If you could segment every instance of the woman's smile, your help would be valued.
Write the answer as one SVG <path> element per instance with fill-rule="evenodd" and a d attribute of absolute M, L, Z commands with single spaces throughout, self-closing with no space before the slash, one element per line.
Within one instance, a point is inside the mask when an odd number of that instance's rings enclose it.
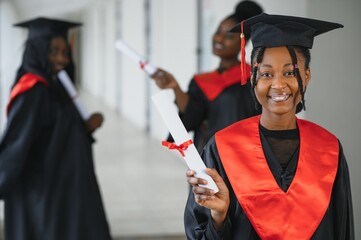
<path fill-rule="evenodd" d="M 286 101 L 290 98 L 291 94 L 283 93 L 273 93 L 275 94 L 271 94 L 267 97 L 269 98 L 273 101 L 278 102 L 282 102 Z"/>

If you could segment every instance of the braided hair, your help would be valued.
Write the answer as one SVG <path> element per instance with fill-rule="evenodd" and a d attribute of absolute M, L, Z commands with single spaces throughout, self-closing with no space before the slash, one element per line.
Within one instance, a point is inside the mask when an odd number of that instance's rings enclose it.
<path fill-rule="evenodd" d="M 293 47 L 287 46 L 288 50 L 290 53 L 292 61 L 293 67 L 294 65 L 294 70 L 296 75 L 299 87 L 299 89 L 301 96 L 301 102 L 303 110 L 306 110 L 305 103 L 304 94 L 305 96 L 305 90 L 303 86 L 303 82 L 299 71 L 297 58 L 296 53 Z M 306 69 L 308 68 L 307 66 Z"/>
<path fill-rule="evenodd" d="M 255 108 L 257 111 L 260 107 L 260 104 L 257 99 L 255 93 L 255 88 L 257 80 L 258 67 L 259 65 L 262 61 L 265 49 L 265 47 L 260 47 L 252 50 L 251 56 L 251 60 L 252 66 L 251 64 L 252 77 L 251 81 L 252 87 L 252 94 L 255 104 Z M 255 61 L 252 60 L 255 58 Z"/>
<path fill-rule="evenodd" d="M 303 83 L 300 72 L 299 73 L 298 62 L 296 52 L 300 53 L 303 57 L 305 61 L 305 69 L 309 68 L 311 58 L 309 49 L 304 47 L 294 46 L 286 46 L 290 54 L 294 68 L 298 83 L 301 96 L 301 102 L 297 105 L 296 109 L 296 113 L 299 113 L 302 109 L 306 111 L 305 102 L 305 90 L 303 86 Z M 257 81 L 258 66 L 262 61 L 265 49 L 265 47 L 259 47 L 253 49 L 251 55 L 251 61 L 252 77 L 251 81 L 252 85 L 252 94 L 255 104 L 256 109 L 260 108 L 260 104 L 256 98 L 255 93 L 255 88 Z"/>

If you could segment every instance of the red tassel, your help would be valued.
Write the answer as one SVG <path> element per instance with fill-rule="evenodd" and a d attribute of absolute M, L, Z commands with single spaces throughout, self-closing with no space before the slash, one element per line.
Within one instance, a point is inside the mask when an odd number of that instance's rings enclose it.
<path fill-rule="evenodd" d="M 246 65 L 246 61 L 245 56 L 246 55 L 245 50 L 246 41 L 245 38 L 243 26 L 243 20 L 241 23 L 241 32 L 240 36 L 241 40 L 241 67 L 240 65 L 241 71 L 241 85 L 245 85 L 246 84 L 248 79 L 247 80 L 247 75 L 246 71 L 247 71 Z"/>

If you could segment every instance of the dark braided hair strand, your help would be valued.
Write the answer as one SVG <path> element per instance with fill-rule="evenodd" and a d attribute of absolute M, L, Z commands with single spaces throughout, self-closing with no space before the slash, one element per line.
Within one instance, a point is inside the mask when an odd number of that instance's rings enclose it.
<path fill-rule="evenodd" d="M 252 68 L 251 66 L 252 72 L 252 77 L 251 81 L 252 87 L 252 94 L 255 104 L 255 108 L 257 111 L 260 106 L 260 104 L 257 99 L 255 93 L 255 88 L 257 80 L 258 67 L 259 65 L 262 61 L 265 49 L 265 47 L 254 48 L 251 54 L 251 60 Z M 255 56 L 256 60 L 255 63 L 253 60 Z"/>

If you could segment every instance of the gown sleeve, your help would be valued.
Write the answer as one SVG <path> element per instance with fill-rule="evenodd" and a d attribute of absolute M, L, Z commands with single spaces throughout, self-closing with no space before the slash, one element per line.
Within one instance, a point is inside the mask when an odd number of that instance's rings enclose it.
<path fill-rule="evenodd" d="M 38 137 L 42 119 L 41 115 L 44 108 L 44 101 L 47 87 L 40 83 L 38 83 L 31 89 L 17 97 L 12 104 L 9 113 L 6 128 L 1 138 L 0 147 L 0 198 L 3 199 L 16 183 L 23 169 L 29 154 L 30 149 L 35 139 Z"/>
<path fill-rule="evenodd" d="M 334 239 L 347 239 L 354 240 L 355 238 L 354 220 L 353 215 L 352 199 L 351 192 L 350 176 L 346 160 L 341 144 L 340 145 L 340 159 L 339 168 L 336 177 L 336 181 L 334 186 L 335 196 L 335 201 L 334 205 L 336 214 L 336 221 L 335 225 L 338 229 L 335 231 L 338 236 Z"/>
<path fill-rule="evenodd" d="M 351 194 L 350 179 L 349 174 L 348 167 L 342 148 L 341 144 L 339 142 L 339 163 L 338 168 L 333 187 L 329 206 L 320 224 L 311 239 L 314 240 L 332 239 L 337 240 L 355 240 L 354 227 L 353 214 Z"/>
<path fill-rule="evenodd" d="M 339 166 L 334 185 L 333 189 L 331 207 L 333 209 L 328 209 L 334 212 L 334 235 L 335 233 L 334 239 L 340 239 L 355 240 L 354 228 L 353 211 L 351 191 L 350 180 L 349 172 L 347 163 L 343 151 L 341 144 L 340 145 L 340 153 Z"/>
<path fill-rule="evenodd" d="M 184 223 L 186 234 L 188 240 L 211 240 L 230 239 L 231 227 L 231 221 L 228 215 L 226 219 L 225 225 L 221 231 L 217 231 L 214 227 L 211 215 L 210 210 L 197 204 L 195 201 L 194 196 L 192 189 L 190 189 L 189 194 L 186 205 L 184 215 Z M 202 158 L 206 166 L 210 168 L 215 168 L 223 178 L 225 174 L 223 168 L 219 165 L 220 161 L 217 149 L 215 143 L 214 137 L 212 137 L 209 142 L 205 147 L 202 153 Z M 228 187 L 229 187 L 228 179 L 224 179 Z"/>
<path fill-rule="evenodd" d="M 195 82 L 193 78 L 189 85 L 188 91 L 189 99 L 188 103 L 184 112 L 183 113 L 179 112 L 179 116 L 183 124 L 187 131 L 194 131 L 195 135 L 200 134 L 200 128 L 204 121 L 207 117 L 208 107 L 207 100 L 204 94 Z M 175 142 L 173 138 L 169 133 L 166 141 Z M 197 139 L 196 135 L 194 141 L 197 147 Z"/>
<path fill-rule="evenodd" d="M 180 117 L 187 131 L 191 131 L 196 130 L 200 127 L 203 121 L 207 118 L 207 114 L 208 108 L 207 100 L 204 94 L 193 79 L 192 79 L 189 85 L 188 93 L 189 97 L 189 101 L 186 108 L 184 113 L 180 113 Z"/>

